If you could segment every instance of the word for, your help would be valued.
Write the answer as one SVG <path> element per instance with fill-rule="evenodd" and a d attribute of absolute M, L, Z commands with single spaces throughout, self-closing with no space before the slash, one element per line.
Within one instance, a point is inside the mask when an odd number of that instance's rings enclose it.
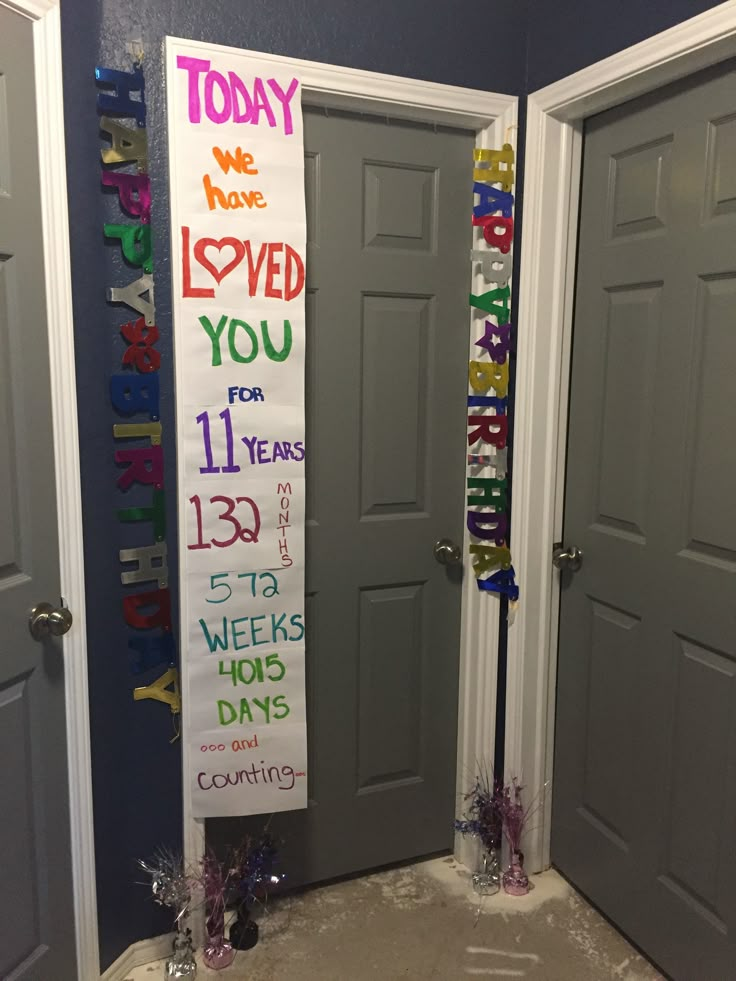
<path fill-rule="evenodd" d="M 181 702 L 176 650 L 172 633 L 167 557 L 165 492 L 163 485 L 164 458 L 159 410 L 159 330 L 156 324 L 150 220 L 151 202 L 147 147 L 145 85 L 142 72 L 137 68 L 128 73 L 98 66 L 95 71 L 100 130 L 110 143 L 101 148 L 101 185 L 116 190 L 121 212 L 133 222 L 104 224 L 105 237 L 117 241 L 126 262 L 139 270 L 133 283 L 107 288 L 108 303 L 125 305 L 137 315 L 118 327 L 127 345 L 121 360 L 122 372 L 111 375 L 109 389 L 115 420 L 111 432 L 117 444 L 114 461 L 125 468 L 117 480 L 118 491 L 133 498 L 117 509 L 118 522 L 150 526 L 153 544 L 120 550 L 123 617 L 128 627 L 129 670 L 135 677 L 165 670 L 149 684 L 132 689 L 134 701 L 157 701 L 166 704 L 174 717 L 180 713 Z M 134 592 L 147 582 L 150 589 Z M 120 119 L 130 120 L 132 125 L 125 125 Z"/>
<path fill-rule="evenodd" d="M 218 720 L 221 726 L 228 726 L 237 721 L 242 725 L 246 721 L 252 724 L 256 721 L 261 724 L 270 724 L 272 720 L 280 721 L 289 716 L 290 709 L 284 695 L 264 696 L 262 700 L 254 697 L 250 699 L 240 698 L 238 708 L 227 700 L 217 699 Z M 255 721 L 251 705 L 255 706 L 263 716 L 263 719 L 257 712 Z"/>
<path fill-rule="evenodd" d="M 303 617 L 301 613 L 289 614 L 285 613 L 279 614 L 272 613 L 253 616 L 245 616 L 233 619 L 223 616 L 221 633 L 210 627 L 203 618 L 198 621 L 211 654 L 221 650 L 226 653 L 230 648 L 237 651 L 252 646 L 276 644 L 280 642 L 300 642 L 304 635 Z M 289 634 L 285 622 L 288 627 L 294 628 L 295 634 Z M 266 620 L 269 625 L 261 626 Z M 263 633 L 263 639 L 257 639 Z"/>
<path fill-rule="evenodd" d="M 509 256 L 513 239 L 513 215 L 514 151 L 508 143 L 499 150 L 474 150 L 473 192 L 479 199 L 473 208 L 472 224 L 482 228 L 484 241 L 490 249 L 473 250 L 471 260 L 480 262 L 483 278 L 496 287 L 480 295 L 470 294 L 470 305 L 494 319 L 485 319 L 483 335 L 475 342 L 481 353 L 469 362 L 468 431 L 467 442 L 474 451 L 467 459 L 471 469 L 467 478 L 467 505 L 485 510 L 468 510 L 467 526 L 471 536 L 470 552 L 479 589 L 499 593 L 516 600 L 519 594 L 508 546 L 509 525 L 508 514 L 509 475 L 507 463 L 509 360 L 511 341 L 509 273 L 512 264 Z M 495 454 L 481 452 L 486 446 L 494 448 Z M 487 467 L 493 467 L 494 477 L 488 476 Z"/>
<path fill-rule="evenodd" d="M 228 387 L 228 402 L 231 406 L 237 400 L 242 403 L 246 403 L 252 401 L 265 401 L 265 396 L 261 388 L 256 387 L 252 388 L 233 386 Z"/>
<path fill-rule="evenodd" d="M 232 498 L 221 495 L 215 495 L 209 498 L 209 504 L 223 504 L 226 508 L 218 516 L 218 520 L 229 523 L 234 529 L 231 537 L 224 540 L 213 538 L 206 542 L 203 537 L 203 527 L 202 504 L 200 495 L 195 495 L 188 501 L 195 507 L 197 528 L 197 539 L 195 543 L 187 543 L 187 548 L 191 550 L 209 549 L 213 545 L 220 548 L 229 547 L 238 542 L 251 543 L 257 543 L 261 521 L 259 508 L 250 497 L 240 497 Z M 253 523 L 253 528 L 243 526 L 241 517 L 236 517 L 234 513 L 237 505 L 246 505 L 250 512 L 249 518 Z"/>
<path fill-rule="evenodd" d="M 207 410 L 196 417 L 196 422 L 201 426 L 205 459 L 205 466 L 199 468 L 200 474 L 239 473 L 242 467 L 234 462 L 234 454 L 235 443 L 230 409 L 226 408 L 218 414 L 224 424 L 226 443 L 226 465 L 221 467 L 214 465 L 211 438 L 210 416 Z M 274 441 L 270 447 L 270 440 L 260 439 L 256 436 L 244 436 L 239 439 L 245 445 L 251 466 L 290 460 L 301 463 L 305 456 L 303 441 L 292 442 L 286 441 Z"/>
<path fill-rule="evenodd" d="M 261 769 L 257 768 L 254 763 L 249 769 L 240 770 L 233 773 L 208 775 L 205 770 L 199 773 L 197 779 L 199 788 L 203 790 L 222 789 L 231 786 L 239 786 L 245 783 L 251 785 L 259 783 L 259 774 L 261 783 L 277 784 L 279 790 L 291 790 L 294 786 L 296 777 L 306 774 L 295 772 L 292 767 L 287 765 L 277 766 L 269 766 L 266 771 L 264 761 L 261 761 Z M 290 782 L 285 784 L 285 780 Z"/>
<path fill-rule="evenodd" d="M 181 226 L 182 243 L 182 294 L 184 298 L 214 298 L 215 288 L 192 285 L 192 258 L 218 285 L 246 260 L 248 296 L 253 297 L 257 295 L 290 301 L 299 296 L 304 289 L 305 277 L 304 263 L 299 253 L 288 244 L 281 242 L 262 243 L 255 257 L 251 241 L 228 236 L 218 239 L 207 237 L 198 238 L 191 247 L 191 229 L 185 225 Z M 279 254 L 283 252 L 283 271 Z"/>
<path fill-rule="evenodd" d="M 243 320 L 224 316 L 220 317 L 216 328 L 207 316 L 199 316 L 199 322 L 212 344 L 211 364 L 214 368 L 222 365 L 222 338 L 226 327 L 228 327 L 227 338 L 228 350 L 231 361 L 241 364 L 249 364 L 257 358 L 259 353 L 259 343 L 256 331 L 250 324 Z M 281 363 L 287 359 L 292 349 L 292 328 L 289 320 L 283 320 L 283 338 L 280 350 L 276 349 L 272 341 L 267 319 L 260 322 L 261 338 L 265 355 L 271 361 Z M 244 351 L 242 344 L 250 345 Z"/>
<path fill-rule="evenodd" d="M 233 686 L 240 684 L 249 685 L 255 683 L 262 683 L 266 681 L 277 682 L 282 680 L 286 673 L 286 668 L 278 654 L 274 653 L 266 656 L 265 660 L 259 657 L 252 659 L 231 660 L 229 664 L 223 661 L 219 662 L 219 675 L 230 675 Z M 270 670 L 275 668 L 275 674 Z"/>
<path fill-rule="evenodd" d="M 202 102 L 206 117 L 212 122 L 218 124 L 229 122 L 258 125 L 262 114 L 271 128 L 281 125 L 284 135 L 293 134 L 293 122 L 290 104 L 296 94 L 299 84 L 298 79 L 293 78 L 285 92 L 275 79 L 254 78 L 249 85 L 234 71 L 227 71 L 227 77 L 220 72 L 210 69 L 210 60 L 178 55 L 176 67 L 188 73 L 188 113 L 190 123 L 199 124 L 202 119 Z"/>
<path fill-rule="evenodd" d="M 238 579 L 251 579 L 251 585 L 250 595 L 254 598 L 259 595 L 268 598 L 279 595 L 278 582 L 276 576 L 269 572 L 248 572 L 232 574 Z M 211 592 L 226 590 L 226 595 L 216 599 L 206 598 L 206 603 L 219 604 L 228 601 L 234 592 L 228 582 L 215 580 L 226 580 L 231 576 L 230 572 L 214 573 L 210 577 L 210 588 Z M 260 582 L 263 578 L 270 581 L 260 589 Z M 256 582 L 258 578 L 258 589 Z"/>
<path fill-rule="evenodd" d="M 291 527 L 289 520 L 290 497 L 292 490 L 290 483 L 283 484 L 279 483 L 277 486 L 277 493 L 282 495 L 281 499 L 279 503 L 280 508 L 278 518 L 278 528 L 281 539 L 279 542 L 279 549 L 282 566 L 287 567 L 293 565 L 293 559 L 289 554 L 286 530 Z"/>

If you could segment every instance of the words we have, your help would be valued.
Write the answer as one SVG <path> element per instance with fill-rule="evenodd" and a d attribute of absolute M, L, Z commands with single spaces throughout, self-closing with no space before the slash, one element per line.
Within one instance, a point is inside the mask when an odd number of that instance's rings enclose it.
<path fill-rule="evenodd" d="M 250 209 L 254 208 L 261 209 L 268 207 L 261 190 L 226 190 L 215 184 L 209 174 L 204 174 L 202 181 L 209 211 L 214 211 L 218 207 L 224 210 Z M 212 153 L 222 173 L 227 175 L 231 169 L 237 174 L 243 176 L 257 176 L 259 171 L 254 165 L 254 158 L 251 153 L 246 153 L 239 147 L 232 153 L 213 146 Z"/>

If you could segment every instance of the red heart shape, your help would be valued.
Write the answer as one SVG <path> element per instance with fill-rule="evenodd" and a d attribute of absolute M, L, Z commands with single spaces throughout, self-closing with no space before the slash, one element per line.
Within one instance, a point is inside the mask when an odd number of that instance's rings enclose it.
<path fill-rule="evenodd" d="M 199 239 L 194 246 L 194 257 L 213 277 L 218 284 L 241 262 L 245 254 L 244 244 L 241 240 L 231 237 L 226 237 L 219 240 L 208 238 Z M 236 257 L 219 269 L 215 264 L 206 257 L 205 250 L 211 247 L 216 248 L 220 252 L 227 247 L 233 248 Z"/>

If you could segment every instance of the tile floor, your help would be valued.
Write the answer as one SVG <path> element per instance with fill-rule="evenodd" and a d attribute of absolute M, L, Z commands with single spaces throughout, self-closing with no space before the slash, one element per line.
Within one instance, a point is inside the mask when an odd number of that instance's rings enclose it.
<path fill-rule="evenodd" d="M 419 981 L 469 981 L 474 978 L 519 981 L 665 981 L 660 975 L 553 870 L 534 878 L 535 888 L 528 897 L 514 898 L 501 894 L 480 900 L 473 894 L 467 871 L 447 857 L 333 884 L 275 901 L 261 920 L 261 940 L 254 950 L 238 953 L 232 967 L 218 973 L 201 966 L 197 978 L 227 981 L 351 981 L 415 979 Z M 164 978 L 163 961 L 131 971 L 125 981 L 157 981 Z"/>

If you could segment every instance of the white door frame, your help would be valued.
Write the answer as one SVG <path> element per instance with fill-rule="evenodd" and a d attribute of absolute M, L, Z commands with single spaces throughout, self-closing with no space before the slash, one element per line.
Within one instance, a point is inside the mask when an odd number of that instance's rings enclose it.
<path fill-rule="evenodd" d="M 74 616 L 74 625 L 63 641 L 72 866 L 78 978 L 82 979 L 99 978 L 99 958 L 92 799 L 83 540 L 75 370 L 74 341 L 64 127 L 59 0 L 0 0 L 0 4 L 28 18 L 33 24 L 33 31 L 42 221 L 43 225 L 46 298 L 59 541 L 61 594 Z"/>
<path fill-rule="evenodd" d="M 550 865 L 551 805 L 559 598 L 559 582 L 551 564 L 552 544 L 562 538 L 569 375 L 583 129 L 583 119 L 736 55 L 736 0 L 730 1 L 529 95 L 528 105 L 524 189 L 524 220 L 521 260 L 515 417 L 512 549 L 519 578 L 521 601 L 514 627 L 509 631 L 506 742 L 506 769 L 519 775 L 531 794 L 542 791 L 542 805 L 526 842 L 525 853 L 530 870 L 537 871 Z"/>
<path fill-rule="evenodd" d="M 347 109 L 475 131 L 477 148 L 501 147 L 516 126 L 518 101 L 516 97 L 352 69 L 233 48 L 222 48 L 203 42 L 186 41 L 189 47 L 198 47 L 205 52 L 215 47 L 286 68 L 301 80 L 304 104 Z M 458 793 L 464 792 L 475 774 L 478 759 L 492 760 L 495 731 L 499 620 L 499 599 L 477 591 L 474 576 L 466 574 L 463 589 L 460 646 L 460 679 L 458 733 Z M 190 786 L 187 777 L 190 764 L 188 743 L 185 734 L 182 741 L 184 776 L 184 854 L 188 861 L 199 861 L 204 849 L 203 821 L 192 817 Z M 468 266 L 477 231 L 471 225 L 471 198 L 468 194 Z M 468 307 L 466 341 L 469 353 L 474 349 L 471 335 L 472 309 Z M 481 272 L 469 282 L 476 294 L 486 290 Z M 180 535 L 180 568 L 185 568 L 185 538 Z M 456 842 L 456 852 L 460 858 L 467 854 L 463 840 Z M 167 64 L 171 78 L 171 47 L 167 39 Z M 469 539 L 465 529 L 464 556 L 468 555 Z M 179 482 L 182 478 L 183 454 L 179 454 Z M 456 505 L 465 514 L 465 494 Z M 183 725 L 186 732 L 187 705 L 183 704 Z M 472 175 L 472 160 L 468 161 L 469 188 Z M 169 86 L 170 101 L 174 86 Z M 463 343 L 461 330 L 457 341 Z M 181 636 L 187 636 L 183 624 Z"/>

